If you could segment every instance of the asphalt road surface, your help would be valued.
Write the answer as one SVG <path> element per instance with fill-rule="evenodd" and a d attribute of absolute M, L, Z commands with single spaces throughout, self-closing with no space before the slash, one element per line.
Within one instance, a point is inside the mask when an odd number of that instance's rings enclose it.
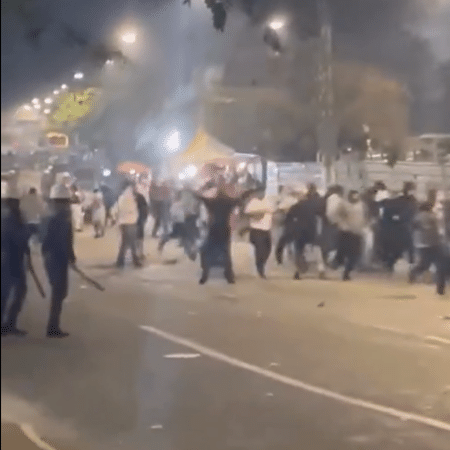
<path fill-rule="evenodd" d="M 152 258 L 144 269 L 119 272 L 107 266 L 111 258 L 105 256 L 100 264 L 81 257 L 80 264 L 107 287 L 105 293 L 97 292 L 73 275 L 70 295 L 63 313 L 63 328 L 72 334 L 66 340 L 47 340 L 44 335 L 49 300 L 40 300 L 34 288 L 30 286 L 29 300 L 21 318 L 21 326 L 31 333 L 25 338 L 2 337 L 2 450 L 21 449 L 18 442 L 36 445 L 24 449 L 90 450 L 143 449 L 174 450 L 342 450 L 346 449 L 419 450 L 448 450 L 450 446 L 450 346 L 443 342 L 430 344 L 411 336 L 397 334 L 341 319 L 329 311 L 348 296 L 364 298 L 372 287 L 359 280 L 346 285 L 338 281 L 305 280 L 295 283 L 287 272 L 266 281 L 256 279 L 250 273 L 238 276 L 236 285 L 228 286 L 221 280 L 212 280 L 207 286 L 197 286 L 197 265 L 184 260 L 172 266 Z M 450 312 L 448 298 L 441 301 Z"/>

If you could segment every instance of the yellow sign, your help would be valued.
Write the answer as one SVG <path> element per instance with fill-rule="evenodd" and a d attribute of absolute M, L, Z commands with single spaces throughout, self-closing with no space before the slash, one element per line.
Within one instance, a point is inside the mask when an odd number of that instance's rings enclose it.
<path fill-rule="evenodd" d="M 58 125 L 76 125 L 81 120 L 87 117 L 94 112 L 99 103 L 100 92 L 94 88 L 89 88 L 80 92 L 69 92 L 62 98 L 57 108 L 51 116 L 51 121 Z"/>
<path fill-rule="evenodd" d="M 47 133 L 46 137 L 48 142 L 52 147 L 61 148 L 68 148 L 69 144 L 69 139 L 67 135 L 60 133 Z"/>

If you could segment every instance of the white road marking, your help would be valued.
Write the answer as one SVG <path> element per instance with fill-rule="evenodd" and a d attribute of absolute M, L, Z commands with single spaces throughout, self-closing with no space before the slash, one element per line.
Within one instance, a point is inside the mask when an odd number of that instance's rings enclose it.
<path fill-rule="evenodd" d="M 429 341 L 433 341 L 438 342 L 445 344 L 450 345 L 450 339 L 447 339 L 435 336 L 427 336 L 426 335 L 425 340 Z"/>
<path fill-rule="evenodd" d="M 342 394 L 297 380 L 240 360 L 182 337 L 167 332 L 151 326 L 145 326 L 143 325 L 139 327 L 145 331 L 174 343 L 187 347 L 213 359 L 223 362 L 227 364 L 259 375 L 286 385 L 309 392 L 347 404 L 373 411 L 397 418 L 403 421 L 410 421 L 425 425 L 440 430 L 450 431 L 450 423 L 441 421 L 418 414 L 403 411 L 398 409 L 377 404 L 372 402 Z"/>
<path fill-rule="evenodd" d="M 164 358 L 173 359 L 192 359 L 197 358 L 202 356 L 198 353 L 180 353 L 178 354 L 168 354 L 164 355 Z"/>
<path fill-rule="evenodd" d="M 56 449 L 45 442 L 37 435 L 33 428 L 30 424 L 23 424 L 19 426 L 21 430 L 26 437 L 28 439 L 41 450 L 56 450 Z"/>

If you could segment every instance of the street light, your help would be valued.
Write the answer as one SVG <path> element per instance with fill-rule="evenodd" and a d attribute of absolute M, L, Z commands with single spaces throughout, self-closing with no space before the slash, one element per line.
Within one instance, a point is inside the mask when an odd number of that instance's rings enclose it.
<path fill-rule="evenodd" d="M 122 41 L 126 43 L 127 44 L 132 44 L 136 42 L 136 33 L 134 32 L 127 32 L 122 35 Z"/>
<path fill-rule="evenodd" d="M 43 110 L 44 114 L 50 114 L 51 110 L 47 108 L 48 109 L 44 109 L 44 112 Z"/>
<path fill-rule="evenodd" d="M 41 105 L 38 103 L 37 103 L 33 105 L 35 109 L 40 110 L 41 109 Z"/>
<path fill-rule="evenodd" d="M 61 89 L 65 90 L 66 89 L 69 87 L 65 84 L 62 84 L 61 87 Z"/>
<path fill-rule="evenodd" d="M 46 97 L 44 101 L 45 103 L 46 104 L 51 104 L 53 102 L 52 98 L 48 97 L 47 98 Z"/>
<path fill-rule="evenodd" d="M 58 90 L 54 90 L 53 93 L 55 95 L 57 95 L 61 92 Z"/>
<path fill-rule="evenodd" d="M 178 150 L 180 146 L 180 135 L 179 131 L 175 130 L 167 137 L 165 144 L 167 148 L 170 152 L 174 152 Z"/>
<path fill-rule="evenodd" d="M 81 72 L 76 72 L 74 75 L 74 79 L 75 79 L 79 80 L 84 78 L 84 74 Z"/>
<path fill-rule="evenodd" d="M 32 101 L 33 104 L 39 104 L 39 99 L 38 98 L 34 98 Z"/>
<path fill-rule="evenodd" d="M 286 23 L 286 21 L 282 18 L 276 18 L 274 19 L 273 19 L 269 22 L 269 26 L 272 30 L 277 31 L 278 31 L 285 27 Z"/>
<path fill-rule="evenodd" d="M 30 105 L 26 104 L 22 107 L 26 110 L 29 111 L 32 109 Z"/>

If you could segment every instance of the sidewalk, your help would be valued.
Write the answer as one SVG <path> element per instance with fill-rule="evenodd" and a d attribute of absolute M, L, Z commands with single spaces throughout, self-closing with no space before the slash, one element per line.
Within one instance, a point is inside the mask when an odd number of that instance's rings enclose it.
<path fill-rule="evenodd" d="M 269 281 L 282 298 L 298 311 L 311 305 L 326 302 L 325 312 L 351 323 L 422 339 L 428 342 L 438 342 L 450 345 L 450 321 L 444 318 L 450 316 L 450 287 L 445 296 L 437 296 L 434 285 L 421 284 L 409 285 L 406 280 L 406 272 L 400 267 L 397 273 L 391 278 L 381 274 L 356 274 L 352 282 L 341 282 L 339 272 L 330 271 L 326 281 L 318 280 L 314 273 L 306 274 L 304 279 L 296 282 L 292 281 L 293 270 L 289 262 L 284 266 L 278 267 L 271 256 L 268 265 L 268 272 Z M 147 256 L 146 267 L 130 274 L 133 279 L 135 275 L 141 278 L 150 269 L 152 275 L 157 277 L 158 267 L 167 272 L 176 279 L 182 274 L 190 280 L 197 280 L 200 264 L 189 262 L 181 250 L 172 243 L 167 244 L 163 257 L 157 253 L 157 240 L 147 238 L 145 244 Z M 114 264 L 118 247 L 118 229 L 108 229 L 106 237 L 94 240 L 90 229 L 76 235 L 76 253 L 81 266 L 92 267 L 92 270 L 110 267 Z M 233 247 L 233 262 L 238 279 L 236 287 L 250 284 L 250 294 L 257 293 L 256 300 L 264 283 L 256 277 L 253 265 L 253 249 L 247 242 L 234 242 Z M 178 261 L 176 265 L 169 266 L 165 265 L 169 260 Z M 265 294 L 263 289 L 262 296 L 271 294 Z"/>

